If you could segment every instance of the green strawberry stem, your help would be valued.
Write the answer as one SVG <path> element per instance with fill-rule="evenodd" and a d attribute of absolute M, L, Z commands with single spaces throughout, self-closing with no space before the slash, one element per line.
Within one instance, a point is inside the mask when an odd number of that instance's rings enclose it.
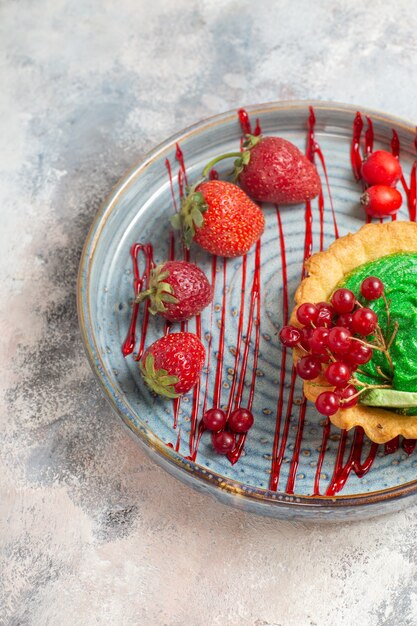
<path fill-rule="evenodd" d="M 179 397 L 181 394 L 177 393 L 174 387 L 176 383 L 178 383 L 178 377 L 174 375 L 169 375 L 165 369 L 156 370 L 153 354 L 149 353 L 146 357 L 145 363 L 141 359 L 139 366 L 144 379 L 149 388 L 154 392 L 159 395 L 174 399 Z"/>
<path fill-rule="evenodd" d="M 204 224 L 204 219 L 203 214 L 207 211 L 208 206 L 202 193 L 196 191 L 199 185 L 205 181 L 201 180 L 194 185 L 187 189 L 187 193 L 182 200 L 180 211 L 171 217 L 171 223 L 174 229 L 181 230 L 184 244 L 186 248 L 189 248 L 196 232 L 196 227 L 201 228 Z"/>
<path fill-rule="evenodd" d="M 202 175 L 205 179 L 207 177 L 211 169 L 219 162 L 226 159 L 233 158 L 241 158 L 242 156 L 242 152 L 228 152 L 230 153 L 225 153 L 212 159 L 205 167 L 203 170 Z"/>
<path fill-rule="evenodd" d="M 244 144 L 244 151 L 225 153 L 213 159 L 207 164 L 203 170 L 202 175 L 205 179 L 207 177 L 212 167 L 222 160 L 230 158 L 235 158 L 233 175 L 232 177 L 234 181 L 236 181 L 243 169 L 250 161 L 250 150 L 261 140 L 261 136 L 247 135 Z"/>
<path fill-rule="evenodd" d="M 135 299 L 135 303 L 140 303 L 149 297 L 150 301 L 149 311 L 154 315 L 158 313 L 162 313 L 166 311 L 165 303 L 177 303 L 178 299 L 174 296 L 171 284 L 165 281 L 169 276 L 168 272 L 164 270 L 164 264 L 160 264 L 151 270 L 148 289 L 145 290 L 137 295 Z"/>

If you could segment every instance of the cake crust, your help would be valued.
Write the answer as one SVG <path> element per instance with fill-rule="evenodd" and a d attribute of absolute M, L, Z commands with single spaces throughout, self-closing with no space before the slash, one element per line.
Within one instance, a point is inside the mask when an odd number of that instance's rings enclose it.
<path fill-rule="evenodd" d="M 300 284 L 295 295 L 295 306 L 291 315 L 290 324 L 300 328 L 295 313 L 299 305 L 305 302 L 329 301 L 332 293 L 345 276 L 359 266 L 388 255 L 403 252 L 417 252 L 417 222 L 396 221 L 380 224 L 367 224 L 354 234 L 349 234 L 338 239 L 325 251 L 314 254 L 306 263 L 307 276 Z M 361 426 L 371 440 L 377 443 L 384 443 L 399 435 L 409 438 L 417 438 L 417 416 L 402 416 L 389 410 L 358 404 L 351 408 L 340 410 L 329 418 L 338 428 L 349 430 L 356 426 Z M 304 381 L 304 393 L 308 399 L 314 401 L 321 392 L 333 389 L 321 375 L 316 381 Z M 294 348 L 293 355 L 295 364 L 302 355 L 300 348 Z"/>

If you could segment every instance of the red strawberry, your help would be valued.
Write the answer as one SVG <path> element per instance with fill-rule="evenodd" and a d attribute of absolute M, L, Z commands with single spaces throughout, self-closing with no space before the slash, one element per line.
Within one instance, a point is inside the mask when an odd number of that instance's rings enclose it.
<path fill-rule="evenodd" d="M 227 153 L 211 161 L 203 171 L 203 176 L 207 175 L 215 163 L 225 158 L 236 156 L 234 175 L 246 193 L 252 198 L 258 201 L 280 204 L 296 204 L 316 197 L 320 190 L 320 179 L 314 164 L 292 143 L 282 138 L 247 135 L 247 139 L 244 152 Z"/>
<path fill-rule="evenodd" d="M 171 398 L 176 398 L 190 390 L 198 381 L 205 359 L 205 348 L 196 335 L 188 332 L 180 332 L 166 335 L 149 346 L 141 358 L 139 365 L 143 378 L 152 391 L 157 394 Z"/>
<path fill-rule="evenodd" d="M 209 252 L 218 256 L 233 257 L 244 255 L 260 237 L 264 230 L 265 222 L 261 209 L 237 186 L 228 182 L 216 180 L 211 180 L 197 185 L 196 189 L 191 189 L 183 201 L 180 213 L 176 214 L 171 220 L 174 227 L 182 229 L 185 245 L 189 247 L 193 238 L 202 247 Z"/>
<path fill-rule="evenodd" d="M 209 283 L 205 274 L 197 265 L 184 261 L 167 261 L 151 270 L 149 285 L 148 289 L 138 294 L 135 302 L 140 302 L 148 298 L 150 299 L 149 311 L 153 314 L 159 314 L 172 322 L 187 320 L 198 314 L 213 300 L 213 290 Z"/>

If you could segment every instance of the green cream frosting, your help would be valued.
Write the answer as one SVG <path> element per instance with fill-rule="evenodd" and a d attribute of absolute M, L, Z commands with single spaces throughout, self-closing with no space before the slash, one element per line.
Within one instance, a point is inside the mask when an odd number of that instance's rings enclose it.
<path fill-rule="evenodd" d="M 390 350 L 390 355 L 394 365 L 393 389 L 410 392 L 417 392 L 417 253 L 402 253 L 386 256 L 358 267 L 344 279 L 342 286 L 352 290 L 356 295 L 360 294 L 360 285 L 367 276 L 376 276 L 383 282 L 387 299 L 391 301 L 389 306 L 391 323 L 388 327 L 385 305 L 383 297 L 371 302 L 359 298 L 362 303 L 371 308 L 377 313 L 380 326 L 385 337 L 389 339 L 392 333 L 394 321 L 398 322 L 398 331 Z M 381 384 L 381 379 L 376 368 L 379 366 L 386 376 L 391 377 L 392 373 L 386 358 L 382 352 L 374 350 L 372 360 L 368 363 L 359 367 L 364 374 L 356 373 L 356 377 L 363 382 L 371 384 Z"/>

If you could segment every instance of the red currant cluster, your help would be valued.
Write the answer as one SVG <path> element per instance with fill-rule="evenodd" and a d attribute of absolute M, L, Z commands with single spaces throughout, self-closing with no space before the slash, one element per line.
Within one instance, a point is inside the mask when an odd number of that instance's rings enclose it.
<path fill-rule="evenodd" d="M 362 178 L 369 186 L 362 195 L 360 200 L 368 215 L 379 218 L 396 214 L 401 206 L 402 202 L 402 198 L 401 194 L 395 187 L 402 175 L 402 171 L 401 166 L 397 158 L 389 152 L 381 150 L 372 153 L 363 163 L 361 172 Z"/>
<path fill-rule="evenodd" d="M 354 375 L 359 366 L 369 362 L 375 349 L 385 352 L 390 361 L 384 337 L 378 323 L 378 316 L 371 308 L 365 307 L 358 301 L 353 292 L 345 288 L 339 288 L 332 294 L 331 302 L 303 303 L 297 308 L 296 317 L 302 328 L 291 326 L 284 326 L 278 336 L 285 347 L 299 347 L 305 354 L 297 361 L 296 369 L 299 376 L 305 380 L 313 380 L 322 374 L 329 385 L 334 387 L 334 391 L 324 391 L 316 398 L 316 406 L 319 412 L 327 416 L 332 415 L 340 408 L 352 407 L 357 403 L 359 395 L 371 386 L 357 380 Z M 361 295 L 369 302 L 385 296 L 383 283 L 376 277 L 370 276 L 363 281 L 360 288 Z M 365 339 L 373 334 L 372 343 Z M 388 387 L 386 381 L 377 387 Z"/>
<path fill-rule="evenodd" d="M 243 434 L 248 432 L 253 425 L 254 421 L 252 413 L 246 408 L 238 408 L 233 411 L 228 418 L 226 412 L 219 408 L 212 408 L 205 412 L 202 419 L 205 427 L 212 432 L 212 444 L 215 451 L 219 454 L 226 455 L 234 449 L 236 442 L 236 434 Z"/>

